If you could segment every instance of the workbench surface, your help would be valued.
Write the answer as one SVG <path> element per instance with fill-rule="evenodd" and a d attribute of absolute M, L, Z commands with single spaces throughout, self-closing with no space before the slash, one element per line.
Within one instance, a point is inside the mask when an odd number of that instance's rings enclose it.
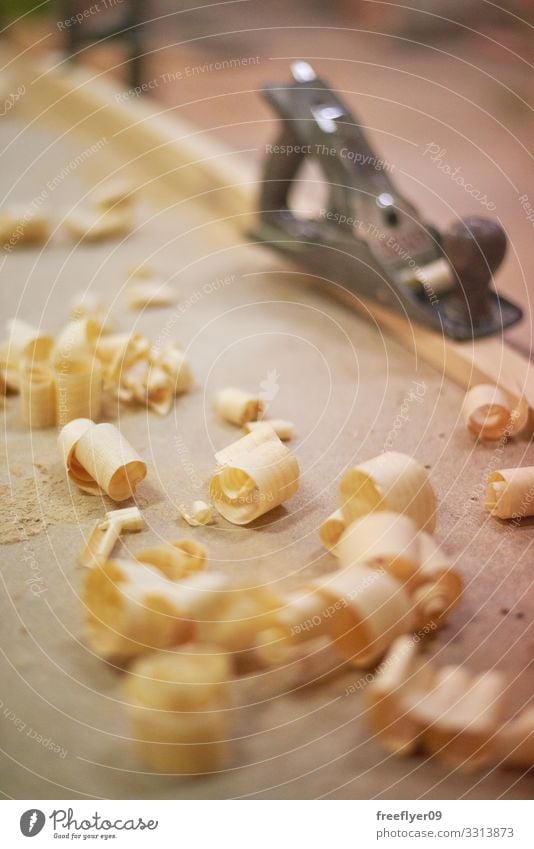
<path fill-rule="evenodd" d="M 510 675 L 510 710 L 528 702 L 534 680 L 529 664 L 533 654 L 532 520 L 512 529 L 485 513 L 480 489 L 490 469 L 524 463 L 527 442 L 520 439 L 502 448 L 474 444 L 459 418 L 463 391 L 414 357 L 265 249 L 241 241 L 219 214 L 210 215 L 192 198 L 161 209 L 142 201 L 136 231 L 123 241 L 74 248 L 60 233 L 47 248 L 14 251 L 1 258 L 2 315 L 23 318 L 56 332 L 66 320 L 71 299 L 86 287 L 108 301 L 121 328 L 181 342 L 194 368 L 195 386 L 164 419 L 146 410 L 110 407 L 106 412 L 146 460 L 150 471 L 135 498 L 147 521 L 147 530 L 127 537 L 122 550 L 134 552 L 157 541 L 190 535 L 208 545 L 211 565 L 260 584 L 282 580 L 289 586 L 335 568 L 335 560 L 322 549 L 316 533 L 321 520 L 334 509 L 339 475 L 350 464 L 381 452 L 385 446 L 412 454 L 428 467 L 439 502 L 437 537 L 465 580 L 465 595 L 443 629 L 425 648 L 440 664 L 464 662 L 475 671 L 496 667 Z M 233 760 L 224 772 L 190 781 L 150 773 L 133 755 L 120 694 L 121 672 L 94 656 L 84 642 L 84 611 L 80 596 L 85 572 L 75 558 L 93 524 L 113 503 L 68 488 L 60 462 L 54 430 L 28 432 L 21 422 L 17 397 L 8 397 L 4 409 L 6 463 L 2 465 L 3 613 L 0 617 L 1 671 L 1 792 L 13 798 L 531 798 L 534 780 L 521 772 L 491 770 L 467 776 L 420 757 L 401 760 L 387 755 L 368 735 L 359 671 L 346 667 L 322 685 L 276 694 L 266 675 L 243 685 L 242 699 L 250 705 L 235 714 Z M 297 429 L 293 447 L 303 469 L 299 495 L 250 528 L 233 527 L 220 518 L 214 527 L 187 529 L 177 518 L 179 504 L 205 493 L 215 451 L 237 437 L 236 429 L 216 421 L 212 408 L 213 391 L 228 384 L 257 389 L 266 381 L 270 389 L 269 415 L 294 420 Z M 14 109 L 0 124 L 2 202 L 28 202 L 44 193 L 43 207 L 58 218 L 98 180 L 121 166 L 113 145 L 73 133 L 62 134 Z M 136 313 L 127 309 L 123 290 L 127 267 L 145 260 L 173 276 L 180 295 L 179 306 Z M 66 165 L 78 161 L 58 183 Z M 98 151 L 81 156 L 95 142 Z"/>

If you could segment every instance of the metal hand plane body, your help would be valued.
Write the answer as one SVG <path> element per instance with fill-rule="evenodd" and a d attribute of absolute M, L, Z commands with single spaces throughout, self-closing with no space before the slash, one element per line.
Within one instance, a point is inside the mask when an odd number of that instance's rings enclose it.
<path fill-rule="evenodd" d="M 456 222 L 444 235 L 422 220 L 415 207 L 400 193 L 389 178 L 388 165 L 374 153 L 357 121 L 327 85 L 320 81 L 306 62 L 293 65 L 294 80 L 286 85 L 267 86 L 263 94 L 283 120 L 277 142 L 268 146 L 259 202 L 259 239 L 289 255 L 311 272 L 366 299 L 370 299 L 456 339 L 464 340 L 497 332 L 521 319 L 521 310 L 490 289 L 491 278 L 504 257 L 507 239 L 499 224 L 479 217 Z M 310 157 L 318 162 L 328 188 L 328 202 L 315 219 L 296 215 L 290 208 L 290 194 L 302 165 Z"/>

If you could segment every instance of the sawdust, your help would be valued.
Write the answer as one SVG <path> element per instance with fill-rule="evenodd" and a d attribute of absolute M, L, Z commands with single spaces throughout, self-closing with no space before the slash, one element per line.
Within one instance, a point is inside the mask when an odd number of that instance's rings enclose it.
<path fill-rule="evenodd" d="M 78 522 L 81 513 L 84 519 L 99 516 L 102 510 L 100 499 L 83 498 L 83 505 L 78 504 L 80 496 L 71 492 L 66 481 L 64 472 L 60 467 L 49 469 L 41 464 L 36 464 L 36 475 L 11 480 L 9 484 L 0 485 L 0 499 L 4 507 L 0 514 L 0 544 L 9 544 L 24 541 L 31 537 L 44 532 L 51 526 L 66 523 Z"/>

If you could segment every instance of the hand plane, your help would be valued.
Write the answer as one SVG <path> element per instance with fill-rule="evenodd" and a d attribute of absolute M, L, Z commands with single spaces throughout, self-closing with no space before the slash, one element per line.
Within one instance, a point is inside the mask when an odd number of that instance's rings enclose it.
<path fill-rule="evenodd" d="M 450 339 L 462 341 L 498 334 L 521 319 L 523 311 L 492 288 L 493 276 L 504 258 L 507 240 L 500 223 L 476 216 L 457 221 L 443 233 L 424 220 L 410 201 L 392 183 L 385 162 L 375 154 L 356 118 L 326 84 L 317 78 L 309 63 L 297 62 L 292 65 L 293 80 L 287 84 L 265 86 L 263 94 L 281 118 L 281 129 L 275 144 L 268 145 L 259 198 L 259 225 L 254 237 L 293 258 L 300 265 L 338 287 L 395 312 Z M 297 181 L 300 168 L 309 158 L 319 163 L 329 194 L 324 208 L 314 218 L 296 215 L 291 208 L 291 191 Z"/>

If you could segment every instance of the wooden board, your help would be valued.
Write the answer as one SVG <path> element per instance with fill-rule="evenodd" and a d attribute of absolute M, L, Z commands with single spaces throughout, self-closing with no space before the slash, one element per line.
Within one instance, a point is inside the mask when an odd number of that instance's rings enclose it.
<path fill-rule="evenodd" d="M 466 583 L 465 598 L 429 649 L 441 663 L 465 662 L 478 671 L 494 665 L 510 673 L 509 703 L 516 707 L 530 699 L 534 677 L 527 668 L 532 656 L 531 523 L 514 530 L 488 517 L 482 508 L 482 484 L 490 469 L 528 461 L 529 443 L 520 440 L 503 448 L 474 446 L 458 418 L 463 393 L 438 370 L 427 365 L 267 251 L 247 243 L 234 224 L 249 222 L 249 173 L 191 129 L 160 118 L 145 104 L 118 105 L 113 88 L 91 84 L 79 73 L 71 77 L 46 74 L 28 84 L 26 96 L 0 125 L 2 203 L 39 198 L 58 218 L 96 182 L 119 170 L 146 184 L 138 228 L 124 242 L 74 249 L 59 235 L 47 249 L 9 253 L 0 269 L 3 311 L 57 330 L 65 319 L 70 298 L 85 286 L 107 298 L 123 327 L 181 341 L 194 366 L 197 387 L 165 418 L 123 409 L 108 411 L 151 466 L 137 500 L 147 519 L 147 532 L 126 538 L 124 550 L 133 552 L 158 540 L 184 535 L 185 527 L 177 522 L 177 504 L 205 490 L 214 451 L 233 439 L 237 432 L 215 420 L 210 403 L 215 389 L 231 382 L 254 389 L 269 380 L 273 397 L 269 412 L 296 421 L 295 449 L 303 469 L 299 496 L 257 528 L 235 528 L 224 522 L 192 532 L 209 546 L 212 566 L 259 582 L 284 581 L 290 586 L 336 566 L 318 544 L 317 526 L 334 505 L 338 476 L 347 465 L 391 447 L 412 453 L 428 466 L 440 501 L 438 538 L 457 563 Z M 83 642 L 82 572 L 74 560 L 95 519 L 112 505 L 68 489 L 60 465 L 53 431 L 27 433 L 20 421 L 16 397 L 6 400 L 2 530 L 3 615 L 0 619 L 2 693 L 0 711 L 3 757 L 0 790 L 16 798 L 498 798 L 529 798 L 533 792 L 533 778 L 510 771 L 461 776 L 419 757 L 403 761 L 388 757 L 368 735 L 358 671 L 345 671 L 322 686 L 271 697 L 269 680 L 251 681 L 243 696 L 249 707 L 235 715 L 235 758 L 225 773 L 191 782 L 149 774 L 132 754 L 120 696 L 120 672 L 95 658 Z M 126 310 L 122 290 L 127 266 L 146 259 L 174 275 L 181 299 L 176 308 L 134 314 Z"/>

